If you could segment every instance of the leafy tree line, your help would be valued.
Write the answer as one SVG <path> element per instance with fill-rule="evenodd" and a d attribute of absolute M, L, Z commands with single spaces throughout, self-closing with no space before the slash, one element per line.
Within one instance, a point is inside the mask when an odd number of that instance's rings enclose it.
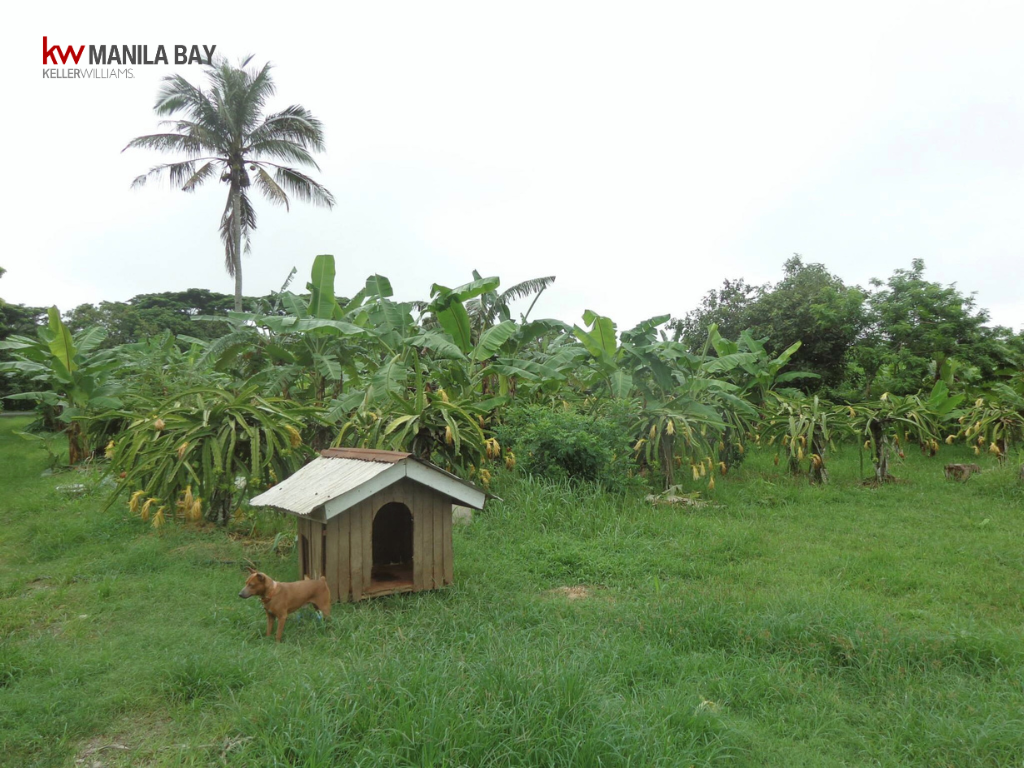
<path fill-rule="evenodd" d="M 785 262 L 783 279 L 776 284 L 750 285 L 742 279 L 725 281 L 720 289 L 710 291 L 697 308 L 669 323 L 674 336 L 694 352 L 704 344 L 708 327 L 714 323 L 724 335 L 733 338 L 746 329 L 764 341 L 769 352 L 779 353 L 795 340 L 803 342 L 792 363 L 800 368 L 815 373 L 818 379 L 804 381 L 800 388 L 851 403 L 890 392 L 905 396 L 942 378 L 944 370 L 966 384 L 991 380 L 1019 369 L 1024 361 L 1024 336 L 1004 327 L 988 325 L 988 313 L 953 285 L 946 286 L 926 280 L 924 261 L 915 258 L 909 269 L 896 269 L 886 282 L 874 278 L 868 288 L 846 285 L 821 264 L 805 263 L 798 254 Z"/>

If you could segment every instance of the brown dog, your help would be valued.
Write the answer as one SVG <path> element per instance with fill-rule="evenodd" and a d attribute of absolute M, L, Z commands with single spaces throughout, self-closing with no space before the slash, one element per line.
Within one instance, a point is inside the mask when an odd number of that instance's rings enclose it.
<path fill-rule="evenodd" d="M 239 592 L 239 597 L 244 599 L 255 595 L 260 597 L 267 615 L 267 637 L 271 634 L 274 617 L 278 621 L 276 637 L 277 642 L 281 641 L 283 629 L 287 616 L 308 603 L 314 605 L 322 614 L 324 618 L 329 618 L 331 602 L 329 588 L 323 575 L 319 580 L 311 580 L 305 576 L 303 581 L 283 583 L 276 582 L 265 574 L 250 569 L 250 574 L 243 589 Z"/>

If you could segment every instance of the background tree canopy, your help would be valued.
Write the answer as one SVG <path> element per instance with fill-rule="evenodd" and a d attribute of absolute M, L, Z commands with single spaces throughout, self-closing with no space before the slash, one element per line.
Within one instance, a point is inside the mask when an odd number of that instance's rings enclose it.
<path fill-rule="evenodd" d="M 839 401 L 854 401 L 887 392 L 909 394 L 946 376 L 966 381 L 983 381 L 1021 365 L 1024 337 L 1007 328 L 988 326 L 989 313 L 976 307 L 974 297 L 962 294 L 955 285 L 944 285 L 926 280 L 923 260 L 913 259 L 910 269 L 896 269 L 887 281 L 872 280 L 869 288 L 849 286 L 819 263 L 805 263 L 798 254 L 785 261 L 783 280 L 755 287 L 741 279 L 724 281 L 722 288 L 708 292 L 699 307 L 669 324 L 675 335 L 694 354 L 706 345 L 708 327 L 715 323 L 724 337 L 737 338 L 743 329 L 763 340 L 768 353 L 778 355 L 797 339 L 803 343 L 792 359 L 792 367 L 817 374 L 821 378 L 804 380 L 799 386 L 808 391 L 824 391 Z"/>
<path fill-rule="evenodd" d="M 785 261 L 783 279 L 775 285 L 751 286 L 742 279 L 724 282 L 722 290 L 708 292 L 700 306 L 672 324 L 679 337 L 695 353 L 706 341 L 708 327 L 714 322 L 725 338 L 736 338 L 744 330 L 763 340 L 769 354 L 776 356 L 797 340 L 803 343 L 792 359 L 792 366 L 818 375 L 818 379 L 808 380 L 806 387 L 835 386 L 843 379 L 848 352 L 864 330 L 867 321 L 864 308 L 865 294 L 860 288 L 847 286 L 820 264 L 805 264 L 798 254 Z"/>

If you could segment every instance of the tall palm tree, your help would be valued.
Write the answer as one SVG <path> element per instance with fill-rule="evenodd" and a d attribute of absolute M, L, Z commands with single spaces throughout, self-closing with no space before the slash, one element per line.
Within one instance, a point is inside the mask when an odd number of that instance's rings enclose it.
<path fill-rule="evenodd" d="M 189 193 L 216 176 L 229 187 L 228 199 L 221 219 L 220 232 L 225 248 L 225 267 L 235 281 L 234 310 L 242 311 L 242 252 L 250 250 L 250 234 L 256 227 L 256 218 L 249 192 L 253 181 L 268 201 L 289 207 L 289 193 L 304 201 L 331 208 L 335 201 L 330 192 L 315 180 L 291 166 L 276 161 L 320 169 L 310 153 L 324 149 L 322 124 L 305 108 L 296 104 L 274 114 L 263 116 L 264 105 L 275 92 L 269 62 L 260 69 L 248 68 L 251 55 L 235 67 L 222 58 L 208 66 L 209 89 L 205 91 L 176 74 L 164 78 L 154 109 L 158 116 L 174 118 L 160 122 L 171 131 L 134 138 L 125 148 L 152 148 L 162 152 L 183 154 L 185 159 L 156 166 L 134 180 L 133 188 L 143 186 L 149 178 L 160 178 L 167 171 L 171 184 Z"/>

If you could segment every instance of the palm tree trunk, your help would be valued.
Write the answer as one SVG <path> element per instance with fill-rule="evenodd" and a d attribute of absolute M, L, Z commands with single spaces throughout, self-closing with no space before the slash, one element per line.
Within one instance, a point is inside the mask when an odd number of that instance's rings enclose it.
<path fill-rule="evenodd" d="M 235 288 L 234 293 L 234 311 L 239 312 L 243 311 L 242 298 L 242 236 L 241 213 L 241 194 L 240 189 L 237 185 L 233 185 L 232 193 L 233 251 Z"/>

